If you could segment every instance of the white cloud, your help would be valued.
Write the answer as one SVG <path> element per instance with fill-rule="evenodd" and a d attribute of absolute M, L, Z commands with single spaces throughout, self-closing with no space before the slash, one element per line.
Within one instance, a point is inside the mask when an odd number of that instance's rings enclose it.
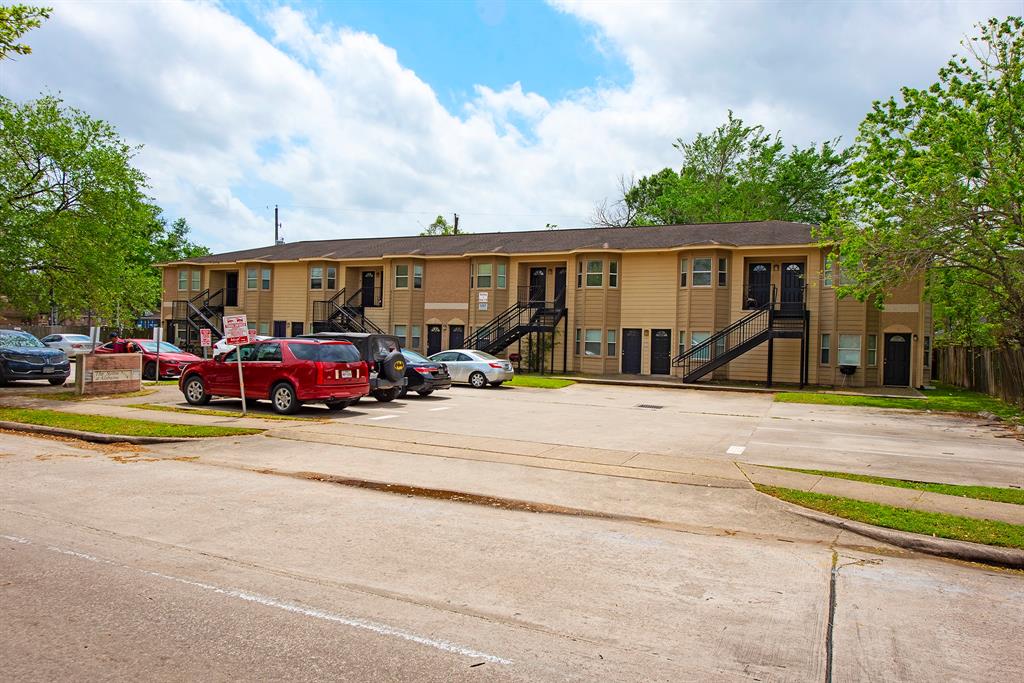
<path fill-rule="evenodd" d="M 154 196 L 173 215 L 186 215 L 201 239 L 220 251 L 269 243 L 272 233 L 271 205 L 280 202 L 288 240 L 415 232 L 439 213 L 459 212 L 469 230 L 533 228 L 546 222 L 583 225 L 595 200 L 613 192 L 618 174 L 644 173 L 679 162 L 670 142 L 721 123 L 728 107 L 742 117 L 781 129 L 788 141 L 802 143 L 850 133 L 873 99 L 895 93 L 900 84 L 927 84 L 973 23 L 1007 5 L 844 4 L 662 3 L 602 3 L 565 1 L 556 6 L 590 24 L 600 49 L 626 58 L 634 80 L 621 88 L 590 85 L 561 100 L 549 101 L 520 83 L 481 83 L 462 111 L 448 112 L 430 86 L 401 63 L 401 55 L 374 35 L 326 25 L 290 7 L 278 6 L 262 15 L 273 39 L 269 41 L 215 4 L 174 2 L 116 4 L 58 3 L 53 18 L 31 36 L 35 54 L 0 66 L 0 91 L 24 100 L 45 89 L 59 90 L 69 103 L 113 122 L 127 138 L 146 146 L 137 161 L 151 178 Z"/>

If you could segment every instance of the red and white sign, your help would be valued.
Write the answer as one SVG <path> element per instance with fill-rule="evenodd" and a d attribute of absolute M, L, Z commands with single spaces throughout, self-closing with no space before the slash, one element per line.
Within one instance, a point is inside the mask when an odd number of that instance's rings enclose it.
<path fill-rule="evenodd" d="M 225 316 L 223 319 L 226 343 L 232 345 L 250 344 L 250 338 L 246 315 L 235 315 L 233 316 Z"/>
<path fill-rule="evenodd" d="M 212 346 L 212 334 L 211 330 L 207 328 L 202 328 L 204 329 L 200 329 L 200 345 L 204 348 L 208 348 Z"/>

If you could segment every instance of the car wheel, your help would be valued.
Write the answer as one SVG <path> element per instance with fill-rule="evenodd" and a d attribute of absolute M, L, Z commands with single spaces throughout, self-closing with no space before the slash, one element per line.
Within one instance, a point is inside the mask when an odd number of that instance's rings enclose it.
<path fill-rule="evenodd" d="M 212 397 L 206 392 L 204 383 L 201 377 L 194 375 L 186 380 L 183 391 L 187 402 L 192 405 L 207 405 Z"/>
<path fill-rule="evenodd" d="M 491 382 L 491 386 L 496 387 L 500 387 L 504 382 L 504 380 L 500 380 L 502 381 L 497 381 Z"/>
<path fill-rule="evenodd" d="M 280 414 L 293 414 L 299 409 L 300 403 L 297 398 L 294 388 L 289 384 L 285 382 L 280 382 L 273 387 L 270 393 L 273 410 Z"/>
<path fill-rule="evenodd" d="M 388 389 L 373 391 L 373 397 L 380 402 L 388 402 L 392 401 L 398 397 L 401 391 L 401 387 L 395 387 Z"/>
<path fill-rule="evenodd" d="M 329 411 L 340 411 L 346 408 L 351 405 L 351 401 L 347 400 L 340 400 L 336 401 L 327 401 L 326 405 Z"/>
<path fill-rule="evenodd" d="M 470 385 L 474 388 L 484 388 L 487 384 L 487 380 L 485 376 L 482 372 L 476 371 L 469 376 L 468 380 Z"/>
<path fill-rule="evenodd" d="M 61 386 L 65 384 L 67 378 L 52 378 L 47 381 L 53 386 Z"/>
<path fill-rule="evenodd" d="M 421 390 L 417 392 L 421 397 L 426 397 L 431 395 L 431 394 L 435 391 L 431 389 L 429 390 Z"/>
<path fill-rule="evenodd" d="M 398 398 L 405 398 L 408 392 L 408 387 L 402 387 L 399 393 Z"/>
<path fill-rule="evenodd" d="M 150 361 L 145 364 L 143 371 L 143 379 L 148 380 L 156 380 L 156 366 L 155 362 Z"/>

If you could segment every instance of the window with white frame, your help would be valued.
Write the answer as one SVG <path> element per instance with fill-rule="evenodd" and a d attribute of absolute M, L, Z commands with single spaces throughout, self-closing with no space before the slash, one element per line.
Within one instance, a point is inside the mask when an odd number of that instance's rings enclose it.
<path fill-rule="evenodd" d="M 192 279 L 192 289 L 197 291 L 201 289 L 201 282 L 202 272 L 198 270 L 194 270 L 191 275 Z"/>
<path fill-rule="evenodd" d="M 875 367 L 877 364 L 877 335 L 872 334 L 867 336 L 866 363 L 868 367 Z"/>
<path fill-rule="evenodd" d="M 586 264 L 586 287 L 601 287 L 603 283 L 603 261 L 599 260 L 588 260 Z"/>
<path fill-rule="evenodd" d="M 188 289 L 189 279 L 189 274 L 187 270 L 182 269 L 178 271 L 178 289 L 183 291 Z"/>
<path fill-rule="evenodd" d="M 686 349 L 686 334 L 684 330 L 680 330 L 678 333 L 678 355 L 684 354 Z"/>
<path fill-rule="evenodd" d="M 691 350 L 693 349 L 710 338 L 711 334 L 710 332 L 692 332 L 691 337 Z M 695 358 L 702 360 L 710 360 L 710 349 L 709 347 L 702 350 Z"/>
<path fill-rule="evenodd" d="M 407 326 L 403 324 L 402 325 L 396 324 L 394 327 L 394 335 L 398 338 L 400 346 L 405 347 L 407 344 L 406 336 L 407 330 Z"/>
<path fill-rule="evenodd" d="M 586 356 L 601 356 L 601 329 L 587 329 L 585 333 L 584 354 Z"/>
<path fill-rule="evenodd" d="M 575 334 L 574 355 L 580 355 L 582 331 L 581 328 L 575 328 Z"/>
<path fill-rule="evenodd" d="M 861 349 L 862 337 L 858 335 L 840 334 L 837 359 L 839 365 L 861 366 Z"/>
<path fill-rule="evenodd" d="M 259 336 L 269 336 L 270 330 L 270 322 L 260 322 L 257 327 Z M 254 347 L 247 347 L 250 348 L 256 348 Z M 243 360 L 245 359 L 243 356 Z"/>
<path fill-rule="evenodd" d="M 396 289 L 407 289 L 409 284 L 409 269 L 408 265 L 403 264 L 395 265 L 394 274 L 394 285 Z"/>
<path fill-rule="evenodd" d="M 411 331 L 410 348 L 417 350 L 421 347 L 421 325 L 411 325 Z"/>
<path fill-rule="evenodd" d="M 820 341 L 820 365 L 830 365 L 830 354 L 831 334 L 822 334 Z"/>
<path fill-rule="evenodd" d="M 577 275 L 576 288 L 582 288 L 583 278 L 583 262 L 578 260 L 577 265 Z"/>
<path fill-rule="evenodd" d="M 413 289 L 422 289 L 423 285 L 423 264 L 415 264 L 413 267 Z"/>
<path fill-rule="evenodd" d="M 617 350 L 617 330 L 607 330 L 606 337 L 606 344 L 607 356 L 612 357 L 616 356 Z"/>
<path fill-rule="evenodd" d="M 680 261 L 680 287 L 688 287 L 688 280 L 689 260 L 686 258 L 681 258 Z"/>
<path fill-rule="evenodd" d="M 254 290 L 258 288 L 258 269 L 254 267 L 248 267 L 246 273 L 246 285 L 248 290 Z"/>
<path fill-rule="evenodd" d="M 310 266 L 310 289 L 319 290 L 323 288 L 323 266 Z"/>
<path fill-rule="evenodd" d="M 718 258 L 718 287 L 726 287 L 728 283 L 728 273 L 727 275 L 728 262 L 728 258 Z"/>
<path fill-rule="evenodd" d="M 482 263 L 477 265 L 476 288 L 490 288 L 492 285 L 492 264 L 488 263 Z"/>
<path fill-rule="evenodd" d="M 712 258 L 695 258 L 693 261 L 693 266 L 692 283 L 694 287 L 710 287 L 712 283 Z"/>
<path fill-rule="evenodd" d="M 332 266 L 328 266 L 326 269 L 326 283 L 327 289 L 331 290 L 336 289 L 337 275 L 337 271 L 336 267 Z"/>
<path fill-rule="evenodd" d="M 261 288 L 264 290 L 270 290 L 271 286 L 271 268 L 266 267 L 262 269 L 261 278 Z"/>
<path fill-rule="evenodd" d="M 610 260 L 608 266 L 609 264 L 609 288 L 617 288 L 618 284 L 618 262 L 615 260 Z"/>
<path fill-rule="evenodd" d="M 834 286 L 834 273 L 835 265 L 833 256 L 831 254 L 826 257 L 823 272 L 823 286 L 830 288 Z"/>
<path fill-rule="evenodd" d="M 497 263 L 496 284 L 498 289 L 505 289 L 507 285 L 507 265 L 504 263 Z"/>

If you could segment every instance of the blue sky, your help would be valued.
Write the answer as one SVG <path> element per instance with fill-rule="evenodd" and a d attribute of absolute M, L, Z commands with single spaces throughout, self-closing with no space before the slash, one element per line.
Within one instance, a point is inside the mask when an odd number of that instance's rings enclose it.
<path fill-rule="evenodd" d="M 901 85 L 928 86 L 977 21 L 1022 11 L 1020 0 L 807 2 L 704 2 L 550 0 L 546 2 L 329 2 L 184 0 L 83 2 L 53 0 L 53 17 L 28 37 L 34 54 L 0 63 L 0 92 L 19 101 L 56 91 L 69 104 L 112 123 L 131 144 L 141 146 L 135 162 L 149 177 L 149 192 L 170 218 L 186 217 L 197 240 L 220 252 L 266 244 L 273 238 L 273 205 L 280 204 L 287 241 L 417 233 L 438 214 L 460 213 L 462 228 L 473 232 L 587 225 L 596 202 L 615 197 L 620 177 L 640 176 L 680 163 L 672 142 L 721 125 L 728 112 L 781 133 L 786 142 L 805 145 L 839 136 L 849 142 L 873 100 L 897 94 Z"/>

